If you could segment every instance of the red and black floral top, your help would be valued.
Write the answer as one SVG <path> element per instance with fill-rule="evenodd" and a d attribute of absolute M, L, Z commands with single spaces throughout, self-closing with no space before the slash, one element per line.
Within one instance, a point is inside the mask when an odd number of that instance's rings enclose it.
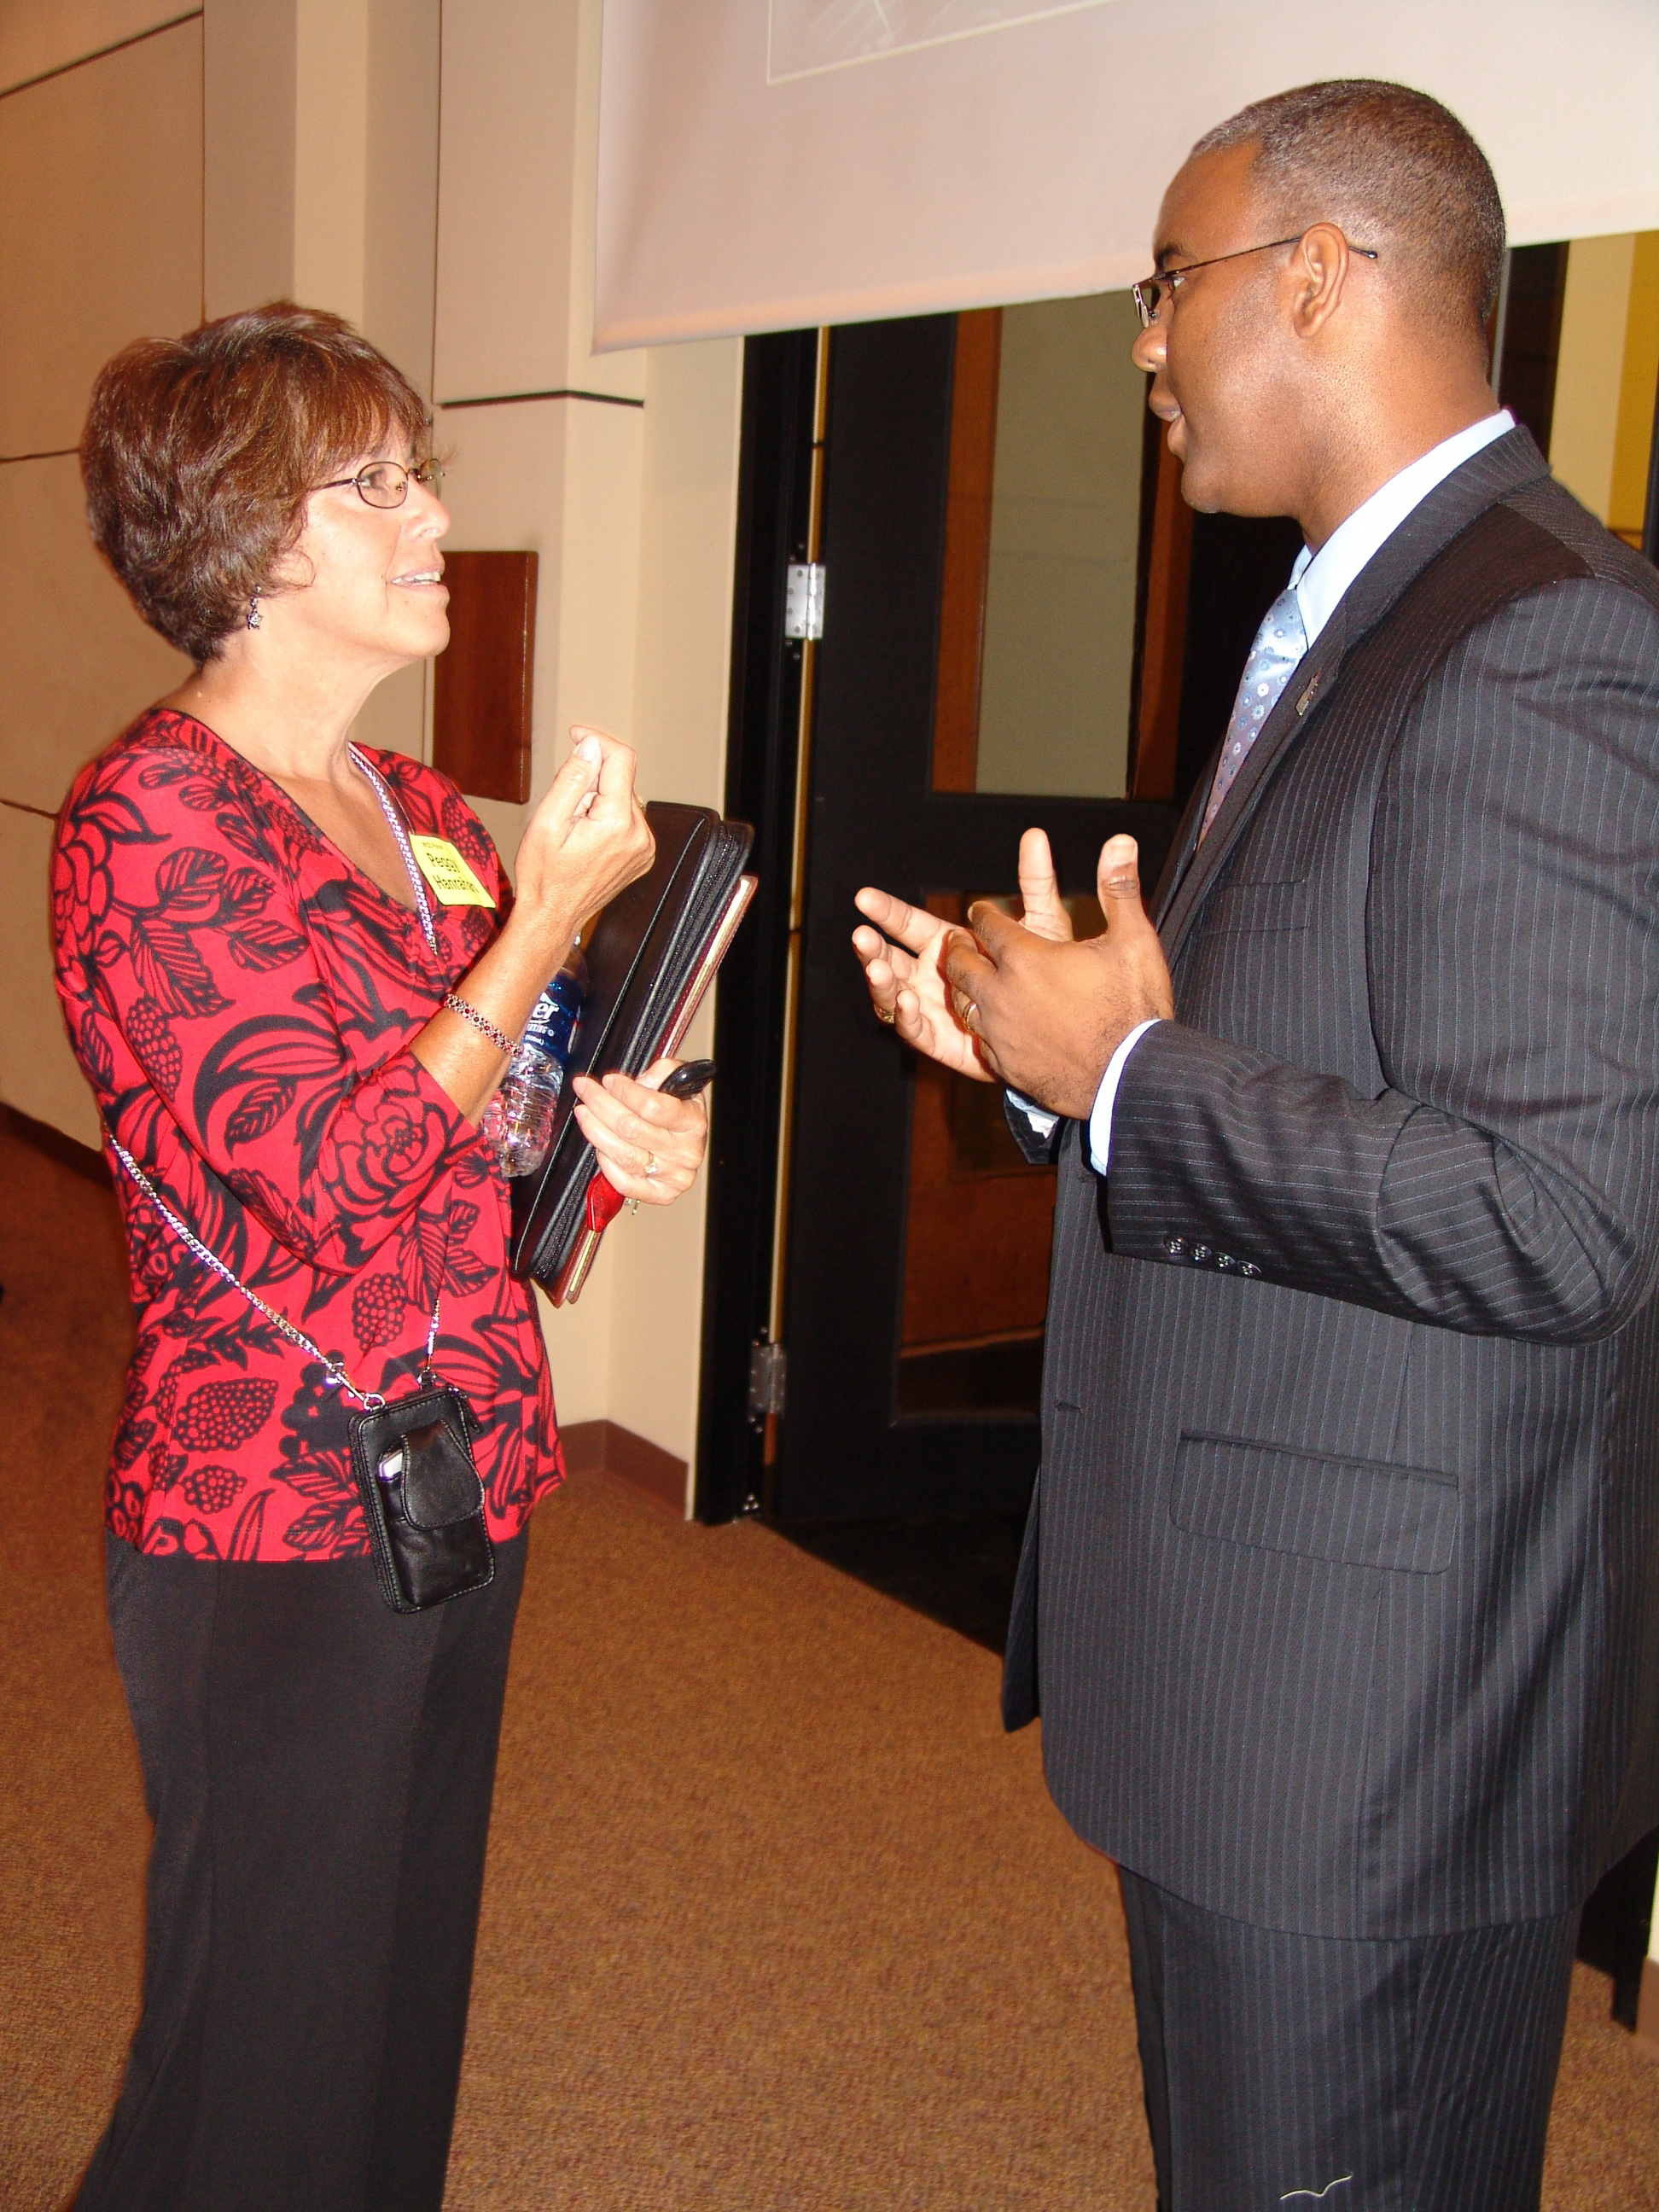
<path fill-rule="evenodd" d="M 155 708 L 79 775 L 61 813 L 52 872 L 58 982 L 73 1046 L 108 1127 L 208 1249 L 349 1373 L 356 1388 L 392 1395 L 415 1386 L 435 1298 L 441 1307 L 434 1368 L 466 1392 L 483 1426 L 475 1448 L 493 1535 L 509 1538 L 562 1474 L 545 1355 L 530 1287 L 508 1274 L 509 1191 L 486 1144 L 405 1047 L 494 936 L 511 893 L 488 834 L 445 776 L 398 754 L 371 755 L 410 831 L 448 839 L 498 901 L 498 911 L 429 902 L 438 949 L 429 948 L 418 918 L 355 868 L 278 787 L 189 716 Z M 146 1551 L 215 1560 L 322 1561 L 368 1551 L 347 1449 L 351 1403 L 324 1382 L 323 1369 L 191 1255 L 112 1161 L 126 1223 L 137 1334 L 106 1496 L 108 1528 Z"/>

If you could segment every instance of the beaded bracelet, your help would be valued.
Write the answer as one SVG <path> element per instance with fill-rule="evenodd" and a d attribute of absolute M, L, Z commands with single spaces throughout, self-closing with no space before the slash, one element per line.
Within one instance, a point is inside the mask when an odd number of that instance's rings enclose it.
<path fill-rule="evenodd" d="M 516 1050 L 517 1042 L 479 1011 L 453 992 L 446 992 L 443 1001 L 445 1006 L 467 1022 L 500 1050 L 510 1055 Z"/>

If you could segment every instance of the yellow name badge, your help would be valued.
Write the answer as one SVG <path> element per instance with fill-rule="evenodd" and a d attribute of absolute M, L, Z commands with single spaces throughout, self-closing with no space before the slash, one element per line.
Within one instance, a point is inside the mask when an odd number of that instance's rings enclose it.
<path fill-rule="evenodd" d="M 455 846 L 448 841 L 435 836 L 412 835 L 410 840 L 419 866 L 439 901 L 446 905 L 494 907 L 497 903 Z"/>

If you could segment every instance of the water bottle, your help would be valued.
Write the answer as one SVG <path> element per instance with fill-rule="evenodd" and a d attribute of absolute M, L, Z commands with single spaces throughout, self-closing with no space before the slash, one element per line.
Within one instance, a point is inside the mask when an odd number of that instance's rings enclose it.
<path fill-rule="evenodd" d="M 482 1127 L 506 1175 L 514 1178 L 535 1172 L 544 1162 L 551 1144 L 557 1104 L 586 985 L 586 965 L 579 948 L 538 999 L 501 1084 L 485 1113 Z"/>

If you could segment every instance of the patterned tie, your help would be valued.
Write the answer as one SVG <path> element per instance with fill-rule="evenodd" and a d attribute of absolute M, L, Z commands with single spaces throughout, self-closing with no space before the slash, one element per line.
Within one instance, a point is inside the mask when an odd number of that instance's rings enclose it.
<path fill-rule="evenodd" d="M 1258 629 L 1241 682 L 1199 836 L 1201 843 L 1291 675 L 1307 650 L 1307 638 L 1295 590 L 1289 586 L 1276 599 Z"/>

